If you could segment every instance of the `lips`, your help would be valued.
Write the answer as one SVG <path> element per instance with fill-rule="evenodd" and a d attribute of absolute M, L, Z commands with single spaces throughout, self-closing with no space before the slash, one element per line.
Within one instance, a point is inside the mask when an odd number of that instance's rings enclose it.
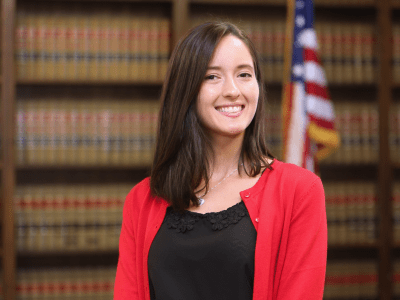
<path fill-rule="evenodd" d="M 222 106 L 216 107 L 216 110 L 222 114 L 229 117 L 237 117 L 241 115 L 243 111 L 244 107 L 243 105 L 230 105 L 228 106 Z"/>

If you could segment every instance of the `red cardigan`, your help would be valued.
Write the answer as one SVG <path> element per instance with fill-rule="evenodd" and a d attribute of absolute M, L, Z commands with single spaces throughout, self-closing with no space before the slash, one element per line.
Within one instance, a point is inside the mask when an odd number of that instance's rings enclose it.
<path fill-rule="evenodd" d="M 255 263 L 253 300 L 311 300 L 322 299 L 325 275 L 327 248 L 327 228 L 324 193 L 323 187 L 320 178 L 308 170 L 286 163 L 275 160 L 272 166 L 273 170 L 266 169 L 258 181 L 253 187 L 243 191 L 240 194 L 248 210 L 252 221 L 257 231 L 257 238 L 255 252 Z M 127 196 L 123 212 L 123 221 L 119 245 L 119 258 L 114 289 L 114 300 L 150 300 L 148 273 L 148 255 L 151 244 L 164 218 L 168 204 L 165 200 L 151 196 L 148 177 L 134 187 Z"/>

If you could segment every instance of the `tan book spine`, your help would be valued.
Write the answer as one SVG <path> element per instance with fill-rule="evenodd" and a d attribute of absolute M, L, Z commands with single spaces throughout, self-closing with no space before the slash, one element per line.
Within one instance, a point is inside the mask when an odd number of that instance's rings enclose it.
<path fill-rule="evenodd" d="M 52 100 L 47 101 L 46 109 L 45 114 L 45 124 L 46 140 L 45 163 L 49 165 L 53 165 L 60 164 L 60 162 L 56 160 L 56 112 L 56 106 L 59 105 L 58 100 Z"/>
<path fill-rule="evenodd" d="M 45 8 L 40 5 L 39 11 L 37 16 L 37 32 L 36 51 L 37 55 L 35 75 L 36 75 L 35 80 L 41 80 L 46 79 L 45 75 L 47 66 L 46 39 L 46 35 L 49 15 Z"/>
<path fill-rule="evenodd" d="M 122 25 L 121 24 L 121 17 L 119 13 L 114 11 L 110 13 L 109 20 L 109 54 L 110 59 L 109 70 L 109 76 L 110 80 L 117 81 L 120 77 L 119 70 L 120 72 L 120 34 Z"/>
<path fill-rule="evenodd" d="M 63 219 L 62 234 L 62 244 L 63 248 L 67 251 L 73 251 L 78 249 L 79 242 L 79 238 L 78 233 L 79 233 L 78 226 L 78 221 L 81 216 L 77 214 L 79 205 L 77 198 L 78 190 L 75 185 L 66 186 L 65 192 L 65 196 L 63 204 Z"/>
<path fill-rule="evenodd" d="M 171 23 L 169 19 L 167 18 L 162 18 L 160 19 L 159 20 L 159 44 L 158 42 L 159 48 L 158 52 L 159 54 L 159 71 L 158 75 L 157 80 L 162 81 L 163 81 L 166 75 L 167 71 L 170 51 L 171 29 Z"/>
<path fill-rule="evenodd" d="M 77 109 L 76 114 L 77 112 L 76 121 L 77 122 L 76 129 L 76 159 L 75 163 L 78 165 L 88 165 L 87 157 L 89 154 L 89 134 L 88 127 L 89 113 L 87 105 L 87 100 L 82 100 L 76 102 Z"/>
<path fill-rule="evenodd" d="M 64 250 L 64 243 L 66 227 L 66 222 L 65 213 L 68 209 L 64 209 L 64 205 L 66 194 L 66 188 L 63 184 L 54 186 L 53 213 L 53 223 L 54 229 L 53 233 L 54 233 L 53 237 L 54 241 L 53 242 L 53 246 L 55 251 L 60 251 Z"/>
<path fill-rule="evenodd" d="M 55 251 L 55 239 L 56 229 L 55 225 L 56 225 L 54 205 L 55 199 L 55 186 L 51 186 L 47 186 L 43 188 L 42 193 L 43 191 L 43 202 L 41 206 L 42 213 L 43 217 L 43 226 L 42 230 L 43 240 L 43 250 L 50 251 Z"/>
<path fill-rule="evenodd" d="M 337 188 L 337 213 L 338 211 L 337 218 L 338 223 L 337 232 L 337 244 L 339 245 L 343 245 L 347 244 L 349 240 L 348 237 L 347 217 L 348 199 L 348 191 L 347 186 L 343 183 L 338 183 Z"/>
<path fill-rule="evenodd" d="M 32 208 L 31 213 L 31 231 L 32 233 L 30 237 L 29 244 L 29 249 L 33 251 L 38 251 L 43 250 L 43 244 L 44 238 L 43 234 L 44 220 L 41 207 L 41 203 L 43 199 L 43 186 L 32 186 L 31 190 L 32 194 L 31 204 Z"/>
<path fill-rule="evenodd" d="M 144 101 L 142 106 L 141 121 L 142 142 L 141 157 L 141 163 L 146 166 L 150 166 L 152 161 L 153 151 L 152 142 L 153 138 L 152 123 L 152 102 L 148 101 Z"/>
<path fill-rule="evenodd" d="M 43 99 L 39 99 L 41 100 L 37 100 L 37 112 L 38 128 L 37 126 L 38 134 L 38 140 L 37 157 L 36 164 L 38 165 L 42 165 L 45 163 L 46 135 L 45 131 L 46 127 L 45 119 L 46 107 L 47 102 Z"/>
<path fill-rule="evenodd" d="M 130 158 L 132 150 L 131 147 L 130 139 L 132 134 L 131 130 L 131 126 L 132 124 L 130 123 L 131 109 L 132 104 L 131 103 L 126 101 L 127 102 L 121 102 L 121 108 L 119 112 L 120 119 L 120 126 L 121 136 L 120 134 L 121 142 L 121 165 L 126 166 L 130 164 Z"/>
<path fill-rule="evenodd" d="M 150 24 L 150 18 L 147 16 L 140 16 L 139 19 L 139 49 L 138 54 L 139 52 L 138 67 L 139 74 L 138 81 L 148 80 L 149 78 L 150 61 L 149 56 L 150 53 L 149 48 L 150 42 L 149 44 Z"/>
<path fill-rule="evenodd" d="M 27 54 L 26 67 L 26 78 L 31 80 L 36 78 L 36 62 L 35 58 L 36 54 L 36 43 L 37 39 L 36 35 L 37 29 L 37 18 L 34 12 L 31 7 L 28 7 L 26 17 L 27 34 L 26 43 Z"/>
<path fill-rule="evenodd" d="M 367 243 L 368 243 L 372 244 L 376 242 L 376 217 L 377 219 L 376 212 L 376 192 L 375 188 L 373 184 L 370 184 L 366 186 L 366 214 L 365 212 L 367 222 L 366 226 L 367 236 Z"/>
<path fill-rule="evenodd" d="M 335 211 L 336 213 L 335 192 L 332 183 L 326 183 L 325 186 L 325 193 L 326 213 L 327 217 L 328 235 L 328 245 L 334 245 L 336 241 L 336 235 L 335 228 L 336 219 Z"/>
<path fill-rule="evenodd" d="M 66 137 L 65 135 L 66 141 L 66 165 L 77 165 L 78 161 L 78 149 L 80 145 L 80 140 L 78 140 L 82 137 L 78 134 L 81 133 L 78 131 L 81 118 L 82 117 L 78 110 L 78 101 L 73 100 L 71 99 L 67 99 L 66 106 Z"/>
<path fill-rule="evenodd" d="M 395 246 L 400 244 L 400 183 L 396 182 L 393 187 L 393 211 L 394 227 L 393 232 L 394 242 Z"/>
<path fill-rule="evenodd" d="M 94 104 L 97 106 L 98 114 L 97 112 L 98 119 L 97 121 L 98 131 L 97 135 L 100 142 L 98 146 L 98 163 L 101 165 L 109 165 L 111 160 L 110 155 L 111 157 L 111 119 L 112 113 L 109 105 L 109 101 L 105 100 L 98 101 Z"/>
<path fill-rule="evenodd" d="M 65 80 L 75 80 L 77 76 L 77 54 L 78 32 L 77 22 L 76 7 L 72 12 L 68 12 L 66 15 L 66 69 Z"/>
<path fill-rule="evenodd" d="M 122 144 L 121 139 L 122 141 L 121 130 L 121 123 L 122 119 L 121 116 L 122 108 L 121 110 L 122 105 L 121 101 L 112 101 L 110 100 L 105 104 L 110 108 L 109 113 L 109 137 L 110 145 L 109 154 L 110 152 L 109 163 L 112 165 L 121 165 L 121 155 L 122 147 L 121 149 Z"/>
<path fill-rule="evenodd" d="M 87 14 L 88 30 L 88 50 L 89 54 L 88 71 L 88 80 L 92 80 L 94 81 L 98 79 L 99 75 L 100 51 L 100 15 L 96 12 L 91 12 Z"/>
<path fill-rule="evenodd" d="M 36 153 L 37 143 L 36 144 L 37 127 L 36 129 L 38 123 L 37 121 L 36 108 L 33 101 L 31 100 L 25 100 L 26 102 L 26 143 L 26 159 L 25 163 L 28 165 L 34 164 L 36 160 Z"/>
<path fill-rule="evenodd" d="M 399 83 L 400 81 L 400 24 L 398 23 L 394 23 L 392 28 L 393 36 L 393 82 L 395 83 Z"/>
<path fill-rule="evenodd" d="M 21 166 L 25 164 L 27 131 L 26 129 L 27 123 L 26 116 L 27 118 L 26 107 L 26 103 L 24 100 L 16 101 L 16 142 L 15 149 L 16 147 L 15 156 L 15 162 L 17 166 Z"/>
<path fill-rule="evenodd" d="M 110 17 L 110 13 L 107 11 L 101 11 L 98 16 L 99 16 L 99 61 L 98 80 L 108 80 L 110 77 L 109 70 L 110 72 L 110 34 L 111 30 Z"/>
<path fill-rule="evenodd" d="M 76 217 L 75 222 L 77 230 L 76 235 L 77 233 L 78 241 L 77 248 L 73 250 L 86 250 L 88 246 L 87 239 L 87 230 L 84 230 L 88 224 L 88 214 L 86 206 L 86 202 L 88 201 L 88 188 L 84 185 L 75 186 L 77 192 L 75 202 L 76 200 L 75 211 Z"/>
<path fill-rule="evenodd" d="M 333 39 L 334 47 L 333 45 L 334 75 L 333 82 L 336 83 L 343 83 L 344 80 L 343 75 L 343 26 L 339 23 L 335 23 L 337 24 L 334 24 L 332 29 Z"/>
<path fill-rule="evenodd" d="M 97 187 L 94 185 L 90 185 L 85 187 L 87 195 L 86 197 L 85 208 L 86 213 L 85 214 L 86 221 L 86 225 L 84 229 L 85 233 L 85 250 L 93 251 L 98 250 L 99 246 L 98 225 L 98 211 L 97 207 L 98 191 Z"/>
<path fill-rule="evenodd" d="M 85 128 L 84 132 L 86 142 L 84 148 L 85 153 L 86 159 L 81 162 L 85 165 L 95 165 L 99 163 L 99 152 L 100 146 L 99 148 L 101 138 L 99 130 L 99 123 L 100 119 L 99 114 L 100 110 L 98 108 L 98 100 L 92 99 L 94 100 L 88 100 L 83 104 L 85 111 L 86 109 Z"/>
<path fill-rule="evenodd" d="M 16 21 L 15 33 L 16 61 L 16 73 L 17 79 L 27 79 L 27 62 L 29 58 L 28 47 L 27 43 L 28 35 L 27 12 L 24 6 L 17 10 Z"/>
<path fill-rule="evenodd" d="M 108 195 L 108 191 L 111 185 L 103 186 L 96 186 L 97 190 L 97 199 L 96 214 L 96 218 L 98 226 L 97 234 L 98 238 L 98 245 L 97 250 L 106 250 L 109 242 L 109 237 L 107 234 L 107 227 L 109 223 L 108 217 L 109 213 L 107 207 Z"/>
<path fill-rule="evenodd" d="M 362 158 L 361 133 L 361 127 L 360 129 L 361 121 L 360 108 L 360 104 L 356 103 L 352 103 L 350 106 L 351 112 L 351 123 L 350 128 L 352 145 L 351 148 L 352 148 L 351 155 L 351 162 L 348 163 L 363 163 Z"/>
<path fill-rule="evenodd" d="M 362 103 L 360 109 L 361 125 L 360 123 L 361 131 L 361 152 L 362 150 L 361 161 L 364 163 L 370 163 L 371 159 L 370 135 L 369 124 L 369 118 L 371 107 L 372 106 L 367 103 Z"/>
<path fill-rule="evenodd" d="M 55 25 L 56 19 L 55 21 L 56 16 L 55 11 L 53 6 L 50 6 L 46 12 L 46 17 L 44 21 L 45 23 L 44 49 L 45 60 L 44 73 L 44 79 L 49 80 L 54 80 L 55 74 L 55 50 L 56 32 Z"/>
<path fill-rule="evenodd" d="M 374 61 L 375 57 L 375 50 L 374 52 L 375 44 L 375 38 L 374 33 L 375 29 L 374 25 L 370 24 L 365 24 L 365 26 L 363 32 L 363 54 L 365 83 L 371 83 L 375 82 L 376 78 L 375 77 L 375 65 Z"/>
<path fill-rule="evenodd" d="M 378 108 L 376 104 L 374 104 L 371 110 L 370 117 L 370 122 L 371 140 L 371 144 L 372 148 L 371 153 L 372 157 L 371 162 L 373 163 L 377 163 L 379 158 L 378 159 L 379 147 L 379 113 Z"/>
<path fill-rule="evenodd" d="M 67 58 L 67 14 L 61 11 L 57 11 L 57 15 L 55 19 L 55 54 L 56 58 L 54 64 L 54 79 L 58 80 L 62 80 L 66 78 Z"/>
<path fill-rule="evenodd" d="M 351 104 L 346 102 L 343 106 L 342 119 L 343 123 L 341 124 L 343 129 L 341 133 L 344 135 L 341 135 L 343 143 L 341 146 L 342 150 L 342 154 L 340 157 L 340 163 L 344 163 L 348 164 L 352 162 L 353 154 L 352 156 L 351 134 Z"/>
<path fill-rule="evenodd" d="M 343 82 L 347 84 L 355 82 L 354 81 L 354 60 L 353 39 L 352 41 L 353 33 L 353 24 L 349 22 L 341 23 L 342 29 L 343 52 Z"/>
<path fill-rule="evenodd" d="M 77 39 L 76 44 L 76 48 L 74 52 L 75 59 L 76 63 L 76 80 L 88 80 L 89 74 L 89 24 L 86 14 L 80 10 L 77 11 L 75 16 L 76 20 L 76 32 L 77 30 L 76 37 Z"/>
<path fill-rule="evenodd" d="M 159 42 L 158 38 L 159 34 L 158 35 L 159 29 L 159 22 L 158 17 L 153 16 L 149 18 L 148 23 L 149 28 L 148 29 L 148 48 L 147 52 L 148 62 L 148 75 L 147 79 L 151 81 L 155 81 L 158 79 L 159 61 L 159 48 L 158 44 Z"/>
<path fill-rule="evenodd" d="M 119 17 L 119 41 L 119 68 L 117 74 L 119 80 L 125 81 L 129 79 L 129 66 L 130 62 L 129 41 L 129 35 L 130 27 L 129 29 L 130 21 L 129 6 L 123 8 L 122 14 Z"/>
<path fill-rule="evenodd" d="M 130 58 L 131 56 L 129 67 L 129 76 L 132 81 L 138 81 L 140 78 L 139 68 L 140 64 L 139 65 L 140 57 L 140 52 L 139 48 L 140 46 L 140 42 L 139 35 L 141 34 L 140 25 L 141 20 L 135 15 L 131 15 L 130 24 L 129 40 Z"/>
<path fill-rule="evenodd" d="M 332 24 L 328 22 L 324 22 L 323 25 L 323 29 L 322 29 L 325 42 L 325 54 L 324 69 L 328 84 L 332 82 L 334 77 L 334 60 L 333 62 L 334 57 L 333 53 L 334 43 L 334 38 L 332 30 Z"/>
<path fill-rule="evenodd" d="M 362 40 L 363 24 L 359 23 L 355 23 L 352 28 L 353 41 L 353 45 L 354 67 L 354 78 L 353 82 L 359 84 L 363 82 L 363 72 L 362 53 L 363 49 Z"/>
<path fill-rule="evenodd" d="M 17 185 L 15 189 L 14 198 L 14 217 L 16 230 L 15 231 L 15 244 L 17 251 L 22 251 L 26 250 L 27 229 L 27 225 L 26 206 L 24 201 L 24 197 L 25 189 L 23 186 Z"/>
<path fill-rule="evenodd" d="M 280 20 L 275 23 L 276 27 L 275 28 L 276 38 L 277 36 L 276 43 L 276 70 L 275 74 L 276 76 L 274 81 L 277 82 L 282 82 L 283 78 L 283 55 L 284 51 L 285 35 L 285 23 Z"/>
<path fill-rule="evenodd" d="M 264 66 L 264 70 L 265 78 L 266 82 L 273 82 L 274 77 L 274 30 L 273 23 L 270 21 L 266 20 L 264 23 L 263 32 L 263 51 L 265 59 Z"/>
<path fill-rule="evenodd" d="M 141 155 L 142 149 L 142 138 L 143 134 L 142 132 L 141 115 L 143 110 L 143 106 L 142 101 L 135 101 L 131 106 L 129 110 L 130 113 L 129 118 L 129 122 L 131 126 L 130 131 L 130 156 L 129 165 L 136 166 L 141 165 L 141 161 L 142 159 Z"/>

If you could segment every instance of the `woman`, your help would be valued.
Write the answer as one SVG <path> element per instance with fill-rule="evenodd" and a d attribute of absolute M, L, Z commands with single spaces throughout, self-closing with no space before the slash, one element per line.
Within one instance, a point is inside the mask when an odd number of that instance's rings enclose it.
<path fill-rule="evenodd" d="M 156 149 L 151 175 L 134 187 L 128 195 L 125 203 L 119 249 L 120 253 L 115 284 L 114 299 L 166 300 L 171 299 L 240 299 L 269 300 L 322 299 L 326 264 L 327 232 L 323 187 L 320 179 L 313 173 L 294 165 L 283 163 L 273 158 L 266 147 L 265 118 L 264 111 L 265 99 L 263 81 L 255 48 L 245 34 L 232 24 L 212 22 L 196 26 L 180 41 L 172 54 L 163 90 Z"/>

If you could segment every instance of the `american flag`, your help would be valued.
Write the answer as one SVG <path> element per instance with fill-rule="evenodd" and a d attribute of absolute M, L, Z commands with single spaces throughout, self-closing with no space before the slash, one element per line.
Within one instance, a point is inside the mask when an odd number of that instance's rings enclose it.
<path fill-rule="evenodd" d="M 334 127 L 335 116 L 334 109 L 328 92 L 326 78 L 318 54 L 318 46 L 316 33 L 313 27 L 314 19 L 313 4 L 312 0 L 295 0 L 294 25 L 290 80 L 285 87 L 285 96 L 282 103 L 283 107 L 283 160 L 305 168 L 318 173 L 318 161 L 329 155 L 333 149 L 339 146 L 340 138 Z"/>

